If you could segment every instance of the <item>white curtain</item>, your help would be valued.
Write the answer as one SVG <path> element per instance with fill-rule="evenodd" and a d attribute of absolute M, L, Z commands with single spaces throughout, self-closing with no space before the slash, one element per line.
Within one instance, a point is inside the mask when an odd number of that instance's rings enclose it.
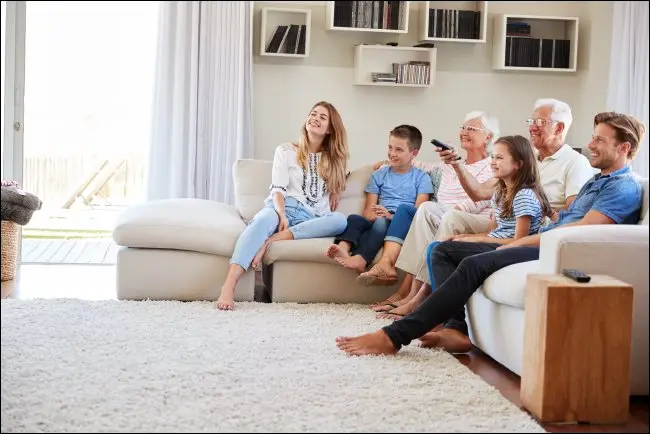
<path fill-rule="evenodd" d="M 612 110 L 636 116 L 645 124 L 646 128 L 650 127 L 649 122 L 649 80 L 649 6 L 648 2 L 623 1 L 615 1 L 614 6 L 612 39 L 608 96 L 608 108 Z M 632 164 L 636 172 L 645 177 L 649 177 L 649 161 L 648 138 L 650 131 L 648 131 Z"/>
<path fill-rule="evenodd" d="M 147 196 L 149 200 L 171 198 L 196 198 L 214 200 L 230 204 L 234 202 L 233 192 L 232 165 L 239 158 L 253 158 L 252 86 L 252 1 L 223 2 L 203 1 L 168 1 L 161 4 L 160 28 L 153 114 L 153 128 L 147 180 Z"/>

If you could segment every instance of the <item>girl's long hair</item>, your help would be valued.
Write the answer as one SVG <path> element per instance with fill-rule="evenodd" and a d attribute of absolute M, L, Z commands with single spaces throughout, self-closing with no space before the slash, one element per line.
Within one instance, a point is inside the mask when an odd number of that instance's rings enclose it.
<path fill-rule="evenodd" d="M 329 113 L 329 118 L 330 128 L 323 142 L 322 154 L 318 170 L 320 175 L 327 183 L 329 193 L 337 194 L 345 190 L 349 156 L 347 134 L 340 114 L 332 104 L 325 101 L 320 101 L 313 105 L 309 113 L 319 106 L 327 109 Z M 297 159 L 303 170 L 307 170 L 308 166 L 309 143 L 305 122 L 301 128 L 300 139 L 298 144 Z"/>
<path fill-rule="evenodd" d="M 545 193 L 542 188 L 536 159 L 530 143 L 528 139 L 520 135 L 500 137 L 496 142 L 506 146 L 514 161 L 521 163 L 521 167 L 515 174 L 515 179 L 511 190 L 507 189 L 504 180 L 499 179 L 496 190 L 496 202 L 501 206 L 501 218 L 513 217 L 513 202 L 516 195 L 522 188 L 529 188 L 534 191 L 542 207 L 543 216 L 551 216 L 553 211 Z"/>

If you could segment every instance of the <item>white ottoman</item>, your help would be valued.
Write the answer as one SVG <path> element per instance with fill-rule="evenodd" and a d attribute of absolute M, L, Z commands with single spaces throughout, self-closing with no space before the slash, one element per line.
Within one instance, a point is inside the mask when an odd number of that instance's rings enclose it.
<path fill-rule="evenodd" d="M 126 209 L 118 219 L 113 235 L 115 242 L 121 247 L 117 256 L 117 299 L 142 300 L 146 299 L 191 301 L 198 300 L 215 300 L 219 297 L 221 288 L 228 272 L 229 261 L 238 238 L 245 228 L 245 224 L 236 208 L 219 202 L 196 199 L 170 199 L 142 203 Z M 235 301 L 254 301 L 255 272 L 250 268 L 238 283 L 235 293 Z"/>

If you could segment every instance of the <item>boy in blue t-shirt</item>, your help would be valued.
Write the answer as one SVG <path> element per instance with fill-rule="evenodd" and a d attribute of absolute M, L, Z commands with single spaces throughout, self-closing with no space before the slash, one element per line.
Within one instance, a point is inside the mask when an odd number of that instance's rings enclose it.
<path fill-rule="evenodd" d="M 388 147 L 388 160 L 390 164 L 374 171 L 366 187 L 366 202 L 362 216 L 354 214 L 348 217 L 346 230 L 336 238 L 334 243 L 327 250 L 326 254 L 339 264 L 362 273 L 372 262 L 382 246 L 397 207 L 402 204 L 408 204 L 416 207 L 428 200 L 433 191 L 433 187 L 430 177 L 423 171 L 413 166 L 413 161 L 416 157 L 422 144 L 422 135 L 419 129 L 410 125 L 401 125 L 390 131 Z"/>

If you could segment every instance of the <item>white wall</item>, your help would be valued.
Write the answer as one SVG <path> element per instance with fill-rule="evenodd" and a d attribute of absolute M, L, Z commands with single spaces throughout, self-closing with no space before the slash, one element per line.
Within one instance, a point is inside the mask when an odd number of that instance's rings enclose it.
<path fill-rule="evenodd" d="M 593 116 L 605 108 L 608 73 L 612 2 L 490 2 L 486 44 L 437 43 L 437 69 L 434 86 L 427 88 L 391 88 L 353 85 L 353 46 L 359 43 L 380 43 L 396 41 L 401 45 L 411 46 L 417 43 L 417 15 L 421 2 L 411 2 L 411 14 L 408 34 L 387 35 L 359 32 L 325 31 L 325 2 L 299 2 L 288 4 L 277 2 L 256 2 L 254 22 L 254 82 L 255 158 L 271 159 L 276 144 L 295 139 L 311 105 L 318 100 L 326 100 L 333 103 L 341 113 L 349 135 L 352 168 L 384 158 L 388 130 L 401 123 L 410 123 L 421 129 L 425 139 L 420 159 L 431 160 L 436 157 L 428 143 L 433 137 L 457 142 L 458 128 L 465 114 L 473 110 L 488 110 L 500 119 L 502 134 L 528 134 L 524 120 L 530 115 L 535 98 L 554 97 L 567 101 L 573 109 L 575 121 L 566 141 L 575 146 L 585 146 L 591 134 Z M 492 23 L 494 14 L 508 13 L 580 17 L 578 68 L 577 73 L 511 72 L 497 72 L 492 69 Z M 302 59 L 259 57 L 260 9 L 266 6 L 312 8 L 312 27 L 310 57 Z"/>

